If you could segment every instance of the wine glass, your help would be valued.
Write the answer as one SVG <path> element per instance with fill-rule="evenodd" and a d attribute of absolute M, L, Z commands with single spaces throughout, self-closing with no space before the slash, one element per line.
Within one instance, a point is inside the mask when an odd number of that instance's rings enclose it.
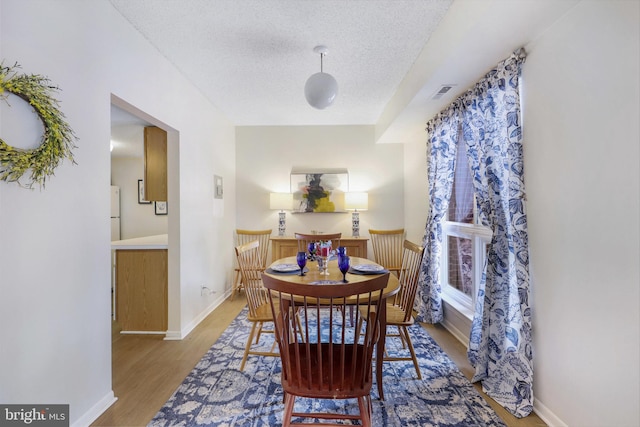
<path fill-rule="evenodd" d="M 313 261 L 315 260 L 316 246 L 315 242 L 311 242 L 308 244 L 309 260 Z"/>
<path fill-rule="evenodd" d="M 321 275 L 324 270 L 323 262 L 324 260 L 322 256 L 317 256 L 315 257 L 318 265 L 318 270 L 320 273 Z"/>
<path fill-rule="evenodd" d="M 331 249 L 330 245 L 320 246 L 320 258 L 322 261 L 321 275 L 324 275 L 329 276 L 328 265 L 330 257 L 330 253 Z"/>
<path fill-rule="evenodd" d="M 349 256 L 340 254 L 338 256 L 338 266 L 343 275 L 343 282 L 345 283 L 349 283 L 346 279 L 346 273 L 348 272 L 350 265 L 350 260 Z"/>
<path fill-rule="evenodd" d="M 299 272 L 300 277 L 305 275 L 304 270 L 305 265 L 306 267 L 307 257 L 307 253 L 303 251 L 299 251 L 301 252 L 297 252 L 297 256 L 296 257 L 297 263 L 300 268 L 300 274 Z"/>

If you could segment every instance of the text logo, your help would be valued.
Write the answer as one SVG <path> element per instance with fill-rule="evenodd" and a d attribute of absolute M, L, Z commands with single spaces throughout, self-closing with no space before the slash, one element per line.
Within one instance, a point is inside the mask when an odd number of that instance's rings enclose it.
<path fill-rule="evenodd" d="M 69 427 L 69 405 L 60 404 L 50 405 L 43 405 L 25 404 L 23 405 L 13 404 L 11 405 L 0 405 L 0 427 L 32 426 L 41 427 Z"/>

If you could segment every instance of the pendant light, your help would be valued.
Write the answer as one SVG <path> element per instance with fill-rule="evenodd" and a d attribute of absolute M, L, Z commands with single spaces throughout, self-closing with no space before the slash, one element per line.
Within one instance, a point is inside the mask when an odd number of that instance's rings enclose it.
<path fill-rule="evenodd" d="M 304 91 L 307 102 L 313 107 L 317 109 L 324 109 L 332 104 L 337 96 L 338 88 L 337 81 L 332 75 L 323 72 L 323 57 L 327 54 L 328 50 L 326 46 L 321 45 L 314 47 L 314 52 L 320 54 L 321 64 L 321 69 L 319 73 L 316 73 L 309 77 L 305 85 Z"/>

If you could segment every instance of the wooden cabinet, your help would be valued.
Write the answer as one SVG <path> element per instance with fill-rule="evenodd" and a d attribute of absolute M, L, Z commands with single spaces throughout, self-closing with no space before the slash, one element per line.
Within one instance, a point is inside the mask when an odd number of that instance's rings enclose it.
<path fill-rule="evenodd" d="M 116 318 L 123 332 L 166 332 L 168 327 L 168 258 L 166 249 L 151 250 L 147 249 L 128 249 L 126 250 L 116 250 L 116 286 Z"/>
<path fill-rule="evenodd" d="M 281 258 L 295 256 L 298 251 L 298 241 L 293 237 L 285 237 L 275 236 L 271 238 L 272 246 L 272 261 L 274 261 Z M 364 238 L 343 237 L 341 240 L 341 245 L 347 247 L 347 254 L 354 257 L 367 258 L 367 245 L 368 239 Z M 318 234 L 318 239 L 322 239 L 322 235 Z"/>
<path fill-rule="evenodd" d="M 167 201 L 167 132 L 157 127 L 144 127 L 144 172 L 145 200 L 150 201 Z"/>

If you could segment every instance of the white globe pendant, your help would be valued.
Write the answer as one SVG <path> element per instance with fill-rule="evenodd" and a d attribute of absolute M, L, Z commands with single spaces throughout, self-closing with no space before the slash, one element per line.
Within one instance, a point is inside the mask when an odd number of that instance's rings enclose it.
<path fill-rule="evenodd" d="M 323 57 L 327 54 L 328 50 L 326 46 L 321 45 L 314 48 L 314 52 L 320 54 L 321 64 L 321 69 L 319 73 L 316 73 L 309 77 L 305 85 L 304 91 L 307 102 L 313 107 L 317 109 L 324 109 L 333 104 L 337 96 L 338 90 L 338 85 L 336 80 L 332 75 L 323 72 Z"/>
<path fill-rule="evenodd" d="M 324 109 L 331 105 L 336 99 L 338 91 L 338 87 L 336 79 L 332 75 L 322 72 L 311 75 L 305 85 L 304 91 L 307 102 L 313 107 L 317 109 Z"/>

